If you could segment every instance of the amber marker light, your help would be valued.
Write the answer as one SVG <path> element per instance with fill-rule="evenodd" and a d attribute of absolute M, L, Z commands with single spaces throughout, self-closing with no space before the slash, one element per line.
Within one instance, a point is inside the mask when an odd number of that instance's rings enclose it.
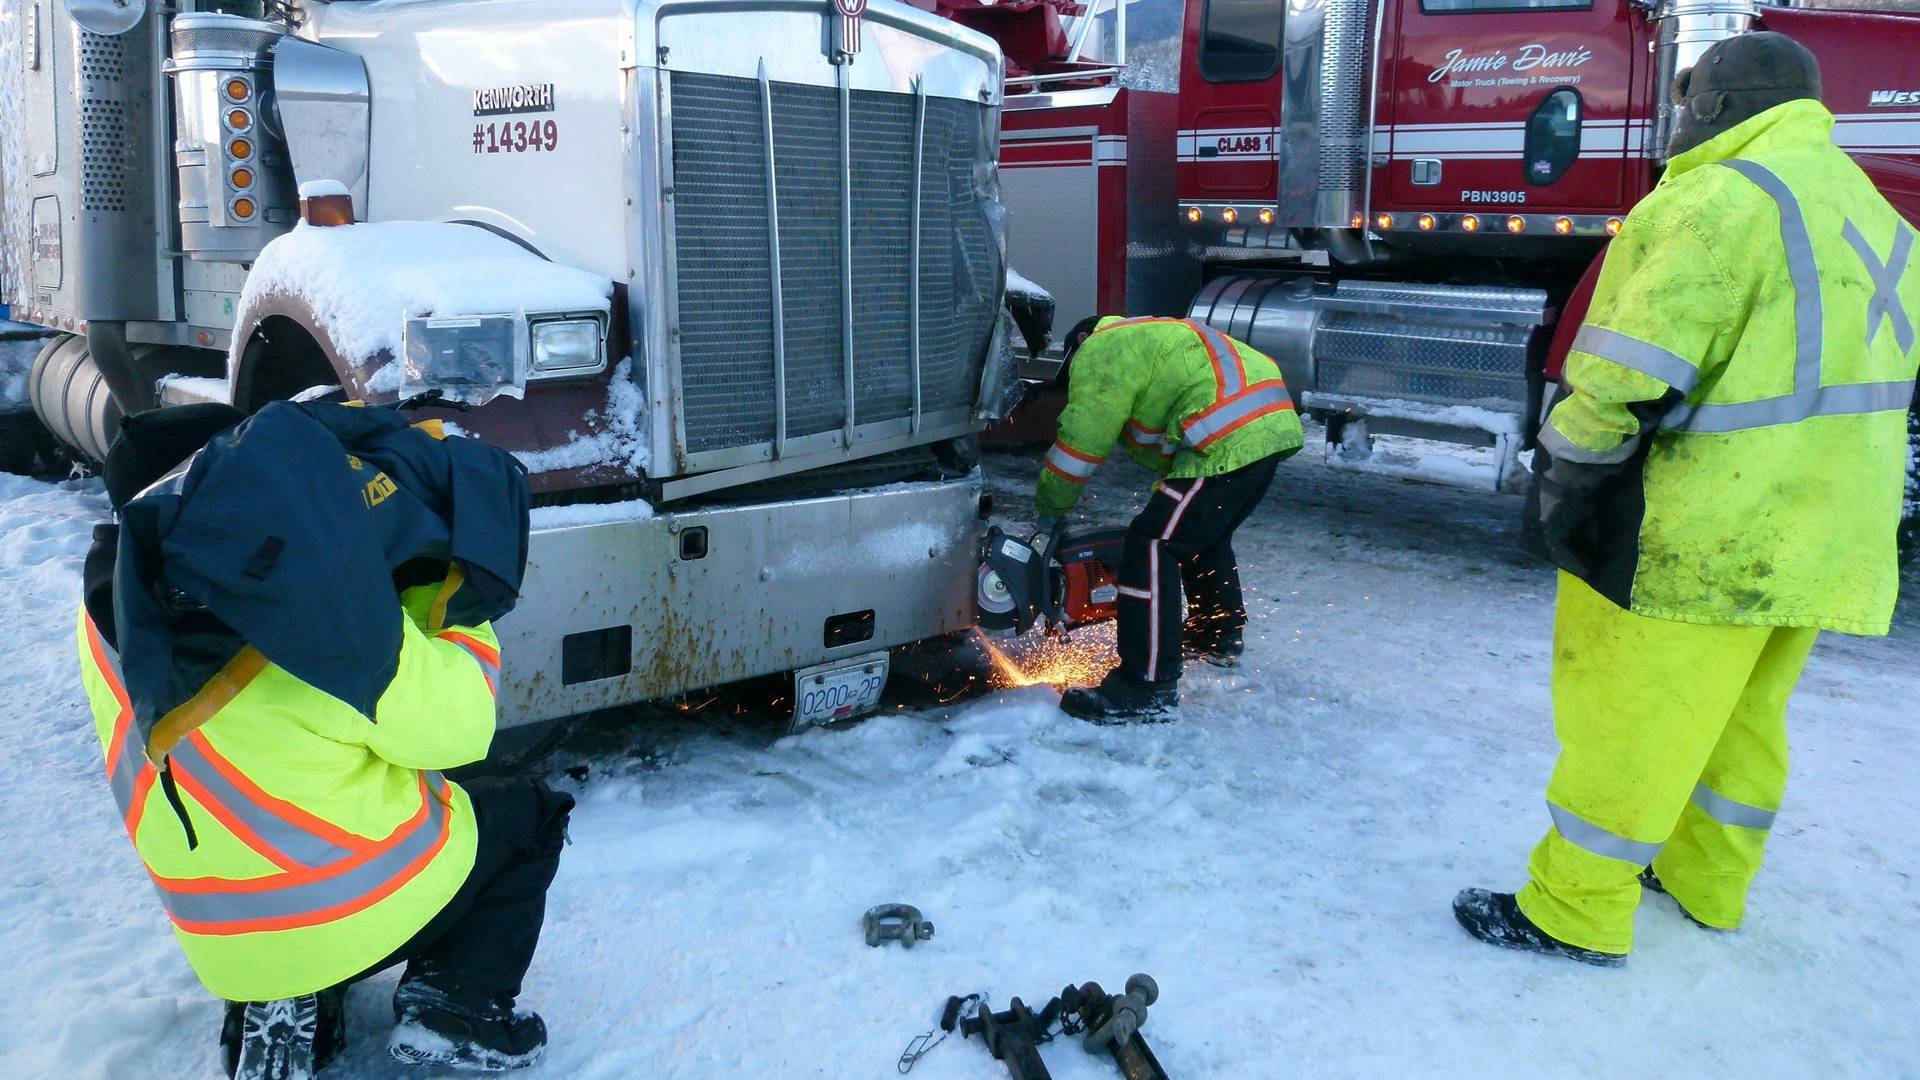
<path fill-rule="evenodd" d="M 1364 228 L 1366 223 L 1366 219 L 1364 214 L 1354 213 L 1350 220 L 1350 227 L 1356 229 Z"/>
<path fill-rule="evenodd" d="M 1257 218 L 1262 225 L 1271 225 L 1275 220 L 1276 215 L 1273 209 L 1269 208 L 1263 208 L 1258 211 Z"/>
<path fill-rule="evenodd" d="M 1395 220 L 1392 214 L 1388 213 L 1383 213 L 1376 216 L 1375 220 L 1375 224 L 1377 228 L 1383 231 L 1392 229 Z"/>
<path fill-rule="evenodd" d="M 1467 232 L 1476 232 L 1480 226 L 1480 219 L 1475 215 L 1464 215 L 1460 222 L 1462 229 Z"/>
<path fill-rule="evenodd" d="M 1228 207 L 1221 210 L 1221 220 L 1230 224 L 1236 222 L 1238 217 L 1237 211 L 1233 207 Z"/>
<path fill-rule="evenodd" d="M 1436 224 L 1436 220 L 1432 214 L 1421 214 L 1416 220 L 1417 227 L 1422 231 L 1429 231 L 1433 230 Z"/>
<path fill-rule="evenodd" d="M 250 94 L 250 88 L 245 81 L 237 78 L 228 80 L 224 87 L 226 95 L 231 101 L 240 102 L 246 101 Z"/>
<path fill-rule="evenodd" d="M 1605 232 L 1610 236 L 1615 236 L 1619 234 L 1624 224 L 1622 219 L 1616 217 L 1607 219 L 1604 225 Z"/>
<path fill-rule="evenodd" d="M 1572 233 L 1574 228 L 1574 223 L 1570 218 L 1564 217 L 1558 217 L 1554 223 L 1554 229 L 1556 233 L 1563 235 L 1568 235 Z"/>
<path fill-rule="evenodd" d="M 1523 232 L 1526 226 L 1525 218 L 1517 215 L 1507 217 L 1505 225 L 1509 232 L 1517 234 Z"/>
<path fill-rule="evenodd" d="M 252 199 L 243 196 L 235 200 L 232 204 L 231 209 L 234 216 L 242 220 L 251 219 L 255 214 L 256 206 Z"/>
<path fill-rule="evenodd" d="M 233 170 L 231 174 L 231 181 L 234 187 L 244 189 L 252 186 L 255 178 L 251 168 L 241 167 Z"/>
<path fill-rule="evenodd" d="M 228 145 L 228 150 L 231 157 L 238 159 L 250 158 L 253 153 L 253 147 L 249 140 L 242 138 L 235 138 Z"/>
<path fill-rule="evenodd" d="M 251 116 L 245 109 L 231 109 L 227 115 L 227 123 L 229 127 L 238 130 L 248 128 L 251 123 Z"/>
<path fill-rule="evenodd" d="M 1187 221 L 1191 223 L 1197 223 L 1201 221 L 1203 216 L 1202 210 L 1196 206 L 1186 208 L 1184 215 Z"/>

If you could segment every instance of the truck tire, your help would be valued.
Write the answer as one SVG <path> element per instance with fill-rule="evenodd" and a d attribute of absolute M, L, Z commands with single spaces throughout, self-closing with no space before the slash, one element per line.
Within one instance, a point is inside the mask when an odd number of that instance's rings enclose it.
<path fill-rule="evenodd" d="M 43 437 L 41 424 L 35 414 L 29 409 L 0 413 L 0 472 L 27 475 L 32 473 L 38 450 Z"/>

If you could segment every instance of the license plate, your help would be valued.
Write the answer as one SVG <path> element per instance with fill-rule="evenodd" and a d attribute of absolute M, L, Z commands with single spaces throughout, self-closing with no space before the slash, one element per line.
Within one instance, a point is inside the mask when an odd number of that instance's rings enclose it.
<path fill-rule="evenodd" d="M 889 674 L 889 656 L 882 651 L 801 670 L 795 673 L 795 706 L 791 729 L 796 731 L 807 726 L 843 721 L 872 711 L 878 704 Z"/>

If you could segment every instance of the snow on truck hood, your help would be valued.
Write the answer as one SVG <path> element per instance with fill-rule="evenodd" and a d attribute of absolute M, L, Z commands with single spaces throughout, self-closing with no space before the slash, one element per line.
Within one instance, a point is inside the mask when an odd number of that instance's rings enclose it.
<path fill-rule="evenodd" d="M 534 311 L 599 310 L 607 308 L 613 285 L 607 277 L 548 261 L 508 239 L 476 226 L 446 223 L 396 221 L 318 228 L 303 224 L 270 242 L 256 259 L 243 289 L 237 325 L 261 298 L 274 294 L 302 297 L 342 355 L 364 361 L 383 350 L 399 356 L 403 321 L 409 315 L 456 316 Z M 228 368 L 244 343 L 236 339 Z"/>

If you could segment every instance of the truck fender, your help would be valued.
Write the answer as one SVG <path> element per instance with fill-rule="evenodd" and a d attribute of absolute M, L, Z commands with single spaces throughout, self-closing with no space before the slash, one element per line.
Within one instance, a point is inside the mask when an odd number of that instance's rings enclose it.
<path fill-rule="evenodd" d="M 1545 360 L 1545 375 L 1548 383 L 1558 383 L 1574 339 L 1585 320 L 1605 258 L 1605 247 L 1593 259 L 1562 306 Z"/>
<path fill-rule="evenodd" d="M 306 298 L 274 290 L 248 302 L 234 329 L 228 363 L 231 403 L 250 413 L 273 400 L 287 399 L 314 386 L 333 385 L 346 388 L 351 398 L 360 399 L 369 396 L 369 373 L 378 370 L 392 357 L 384 351 L 364 365 L 343 356 Z"/>

